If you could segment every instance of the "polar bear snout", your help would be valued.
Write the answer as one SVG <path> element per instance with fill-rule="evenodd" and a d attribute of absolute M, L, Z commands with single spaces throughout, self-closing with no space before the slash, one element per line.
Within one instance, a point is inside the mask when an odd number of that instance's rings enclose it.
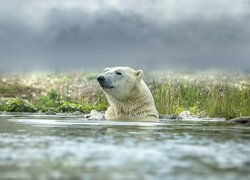
<path fill-rule="evenodd" d="M 103 76 L 99 76 L 97 79 L 98 82 L 101 83 L 105 82 L 105 77 Z"/>
<path fill-rule="evenodd" d="M 97 80 L 102 88 L 106 89 L 110 89 L 115 88 L 111 85 L 113 84 L 105 78 L 105 77 L 101 75 L 102 76 L 97 77 Z"/>

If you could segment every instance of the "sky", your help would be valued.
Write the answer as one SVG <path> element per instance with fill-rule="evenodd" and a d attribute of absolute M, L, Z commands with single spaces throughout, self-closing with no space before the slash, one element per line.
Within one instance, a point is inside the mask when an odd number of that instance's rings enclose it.
<path fill-rule="evenodd" d="M 183 68 L 200 70 L 213 68 L 220 69 L 238 69 L 250 72 L 250 0 L 125 0 L 10 0 L 0 0 L 0 71 L 31 70 L 59 70 L 100 68 L 116 66 L 128 66 L 147 69 L 156 69 Z"/>

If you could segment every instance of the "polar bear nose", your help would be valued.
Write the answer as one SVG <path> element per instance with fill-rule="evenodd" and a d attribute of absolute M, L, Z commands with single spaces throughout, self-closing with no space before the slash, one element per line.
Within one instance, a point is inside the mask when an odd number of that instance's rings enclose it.
<path fill-rule="evenodd" d="M 104 82 L 105 81 L 105 77 L 103 76 L 99 76 L 97 79 L 98 82 Z"/>

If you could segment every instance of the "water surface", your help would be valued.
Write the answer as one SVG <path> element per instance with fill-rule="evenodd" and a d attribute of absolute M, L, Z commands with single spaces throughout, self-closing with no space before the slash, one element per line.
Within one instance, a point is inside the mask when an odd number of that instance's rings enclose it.
<path fill-rule="evenodd" d="M 192 180 L 204 178 L 213 180 L 216 179 L 233 179 L 231 180 L 249 179 L 250 175 L 250 126 L 237 125 L 219 121 L 193 121 L 165 120 L 158 123 L 130 122 L 120 122 L 85 120 L 75 116 L 68 116 L 20 115 L 7 115 L 5 114 L 0 116 L 0 179 L 103 179 L 188 179 Z"/>

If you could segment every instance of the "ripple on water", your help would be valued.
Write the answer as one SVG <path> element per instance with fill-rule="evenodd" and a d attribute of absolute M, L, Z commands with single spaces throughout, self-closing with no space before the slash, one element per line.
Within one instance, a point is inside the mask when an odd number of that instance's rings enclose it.
<path fill-rule="evenodd" d="M 167 176 L 171 179 L 198 179 L 206 177 L 213 179 L 244 179 L 249 176 L 250 147 L 249 132 L 249 128 L 238 126 L 230 126 L 216 123 L 208 125 L 207 123 L 197 123 L 168 121 L 163 123 L 104 122 L 72 120 L 45 120 L 13 119 L 4 122 L 0 128 L 0 177 L 13 178 L 23 177 L 24 179 L 55 178 L 77 178 L 84 179 L 88 178 L 105 179 L 161 179 Z"/>

